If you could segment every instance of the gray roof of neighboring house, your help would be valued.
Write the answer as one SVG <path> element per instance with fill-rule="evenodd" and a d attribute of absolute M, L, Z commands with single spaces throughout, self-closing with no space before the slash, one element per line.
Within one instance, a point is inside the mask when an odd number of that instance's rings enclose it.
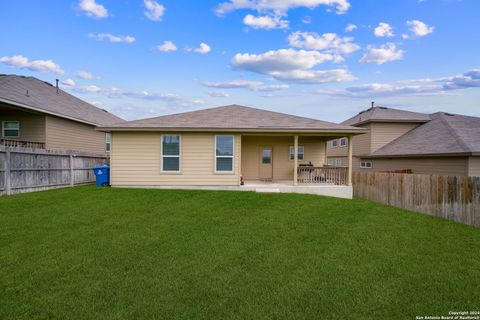
<path fill-rule="evenodd" d="M 20 76 L 16 75 L 0 75 L 0 101 L 21 107 L 62 117 L 81 122 L 97 125 L 108 125 L 125 121 L 107 111 L 96 107 L 59 89 L 57 94 L 56 87 L 48 83 L 33 77 Z"/>
<path fill-rule="evenodd" d="M 201 131 L 244 131 L 267 132 L 306 131 L 319 132 L 317 131 L 328 132 L 359 133 L 364 133 L 363 129 L 344 125 L 276 112 L 236 105 L 218 107 L 145 119 L 126 122 L 111 126 L 104 126 L 104 129 L 130 131 L 136 130 Z"/>
<path fill-rule="evenodd" d="M 362 111 L 353 117 L 341 123 L 347 125 L 358 125 L 370 122 L 411 122 L 424 123 L 430 121 L 430 116 L 427 114 L 408 111 L 403 110 L 384 107 L 373 107 L 366 110 Z"/>
<path fill-rule="evenodd" d="M 480 155 L 480 118 L 476 117 L 445 113 L 436 113 L 431 115 L 432 120 L 412 130 L 372 153 L 369 157 L 391 157 L 414 156 L 439 155 Z"/>

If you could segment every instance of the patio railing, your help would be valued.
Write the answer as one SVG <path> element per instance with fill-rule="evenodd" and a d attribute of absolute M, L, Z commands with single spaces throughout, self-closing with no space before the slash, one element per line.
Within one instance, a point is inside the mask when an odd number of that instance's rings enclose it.
<path fill-rule="evenodd" d="M 322 167 L 304 166 L 300 166 L 297 170 L 297 179 L 298 183 L 303 184 L 325 184 L 344 185 L 348 185 L 348 167 L 342 167 L 326 166 Z"/>
<path fill-rule="evenodd" d="M 40 142 L 26 141 L 22 140 L 10 139 L 0 138 L 0 144 L 1 146 L 10 147 L 17 148 L 15 147 L 30 148 L 37 148 L 44 149 L 45 147 L 45 143 Z"/>

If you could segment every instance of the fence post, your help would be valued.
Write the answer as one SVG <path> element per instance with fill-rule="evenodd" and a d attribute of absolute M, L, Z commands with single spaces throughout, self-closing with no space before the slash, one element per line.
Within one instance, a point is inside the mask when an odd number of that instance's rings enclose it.
<path fill-rule="evenodd" d="M 5 154 L 4 171 L 4 186 L 6 196 L 11 194 L 11 152 L 7 149 Z"/>
<path fill-rule="evenodd" d="M 75 181 L 74 180 L 74 159 L 73 155 L 71 155 L 69 156 L 70 160 L 70 186 L 74 186 Z"/>

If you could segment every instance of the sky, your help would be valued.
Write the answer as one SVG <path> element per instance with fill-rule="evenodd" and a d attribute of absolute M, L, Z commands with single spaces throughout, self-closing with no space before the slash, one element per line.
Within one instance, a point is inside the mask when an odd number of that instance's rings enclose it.
<path fill-rule="evenodd" d="M 64 90 L 84 100 L 130 120 L 232 104 L 238 104 L 336 122 L 340 122 L 369 107 L 373 101 L 378 105 L 412 111 L 433 113 L 439 111 L 480 116 L 480 0 L 207 0 L 197 1 L 175 0 L 108 0 L 14 1 L 0 0 L 0 73 L 33 76 L 52 83 L 58 78 Z"/>

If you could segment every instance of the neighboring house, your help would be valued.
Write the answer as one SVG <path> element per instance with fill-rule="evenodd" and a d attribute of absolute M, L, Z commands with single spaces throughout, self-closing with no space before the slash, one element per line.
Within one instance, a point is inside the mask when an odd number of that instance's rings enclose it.
<path fill-rule="evenodd" d="M 326 167 L 326 141 L 334 137 L 351 137 L 366 131 L 359 128 L 296 116 L 236 105 L 220 107 L 127 122 L 117 125 L 105 126 L 99 130 L 111 131 L 112 137 L 111 162 L 111 186 L 239 186 L 242 177 L 249 183 L 257 181 L 270 182 L 286 182 L 291 185 L 307 184 L 350 184 L 348 170 Z"/>
<path fill-rule="evenodd" d="M 41 148 L 57 150 L 70 150 L 97 153 L 105 153 L 109 148 L 109 133 L 95 131 L 96 126 L 113 124 L 124 121 L 123 119 L 83 101 L 48 83 L 33 77 L 29 77 L 13 75 L 0 75 L 0 120 L 1 126 L 0 145 L 15 147 L 24 147 Z"/>
<path fill-rule="evenodd" d="M 367 129 L 369 133 L 353 138 L 353 171 L 389 171 L 408 172 L 424 174 L 480 176 L 480 118 L 446 113 L 425 114 L 382 107 L 374 107 L 361 112 L 357 115 L 341 123 Z M 345 165 L 347 154 L 345 147 L 346 139 L 339 138 L 329 141 L 327 150 L 328 164 Z"/>

